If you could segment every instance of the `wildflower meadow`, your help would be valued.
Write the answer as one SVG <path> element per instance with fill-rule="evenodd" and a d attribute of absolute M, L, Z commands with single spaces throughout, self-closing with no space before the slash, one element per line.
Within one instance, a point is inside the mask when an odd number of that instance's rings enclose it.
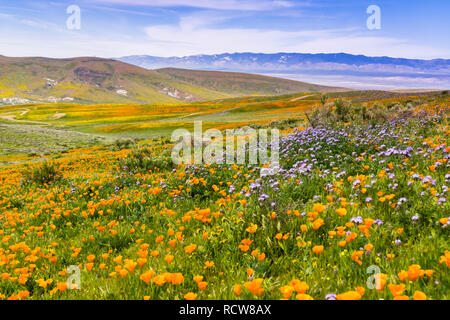
<path fill-rule="evenodd" d="M 338 102 L 329 110 L 337 119 L 324 116 L 320 108 L 307 116 L 302 125 L 286 126 L 283 122 L 270 124 L 280 128 L 279 163 L 207 163 L 174 164 L 171 158 L 172 142 L 166 138 L 157 138 L 137 144 L 119 143 L 72 148 L 44 160 L 17 161 L 0 167 L 0 299 L 40 299 L 233 300 L 261 299 L 336 300 L 406 300 L 449 299 L 450 246 L 449 159 L 449 104 L 438 100 L 408 108 L 407 114 L 391 110 L 385 118 L 364 116 L 351 119 Z M 263 169 L 276 166 L 277 170 L 267 175 Z"/>

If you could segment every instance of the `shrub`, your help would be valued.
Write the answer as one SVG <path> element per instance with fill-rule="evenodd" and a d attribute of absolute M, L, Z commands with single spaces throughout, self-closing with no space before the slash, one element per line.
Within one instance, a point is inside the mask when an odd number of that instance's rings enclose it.
<path fill-rule="evenodd" d="M 136 144 L 134 143 L 136 142 L 131 139 L 117 139 L 114 143 L 114 147 L 119 150 L 128 149 L 133 145 Z"/>
<path fill-rule="evenodd" d="M 45 161 L 40 165 L 36 167 L 32 168 L 28 167 L 25 170 L 22 174 L 24 178 L 26 183 L 30 183 L 45 184 L 59 180 L 62 178 L 62 174 L 58 170 L 55 164 Z"/>
<path fill-rule="evenodd" d="M 389 103 L 385 105 L 381 103 L 376 103 L 369 107 L 366 103 L 363 104 L 353 105 L 349 102 L 339 99 L 331 103 L 327 103 L 324 105 L 316 106 L 310 114 L 306 113 L 306 118 L 312 127 L 320 127 L 318 126 L 328 127 L 341 126 L 342 124 L 351 122 L 360 124 L 369 123 L 373 124 L 382 123 L 394 118 L 405 119 L 414 118 L 414 109 L 418 106 L 418 101 L 408 101 L 401 103 Z"/>
<path fill-rule="evenodd" d="M 339 99 L 335 101 L 334 106 L 334 110 L 337 117 L 337 120 L 343 122 L 349 121 L 351 116 L 350 113 L 352 109 L 352 105 L 349 103 L 341 99 Z"/>
<path fill-rule="evenodd" d="M 383 105 L 379 103 L 375 103 L 373 106 L 368 108 L 368 112 L 367 112 L 369 120 L 373 123 L 380 122 L 388 120 L 388 112 L 387 108 Z"/>
<path fill-rule="evenodd" d="M 341 99 L 337 99 L 334 103 L 327 103 L 323 104 L 319 107 L 316 107 L 311 114 L 308 119 L 310 123 L 313 127 L 324 126 L 332 126 L 336 124 L 351 121 L 354 117 L 354 112 L 352 104 Z"/>
<path fill-rule="evenodd" d="M 322 106 L 326 106 L 325 105 L 327 101 L 328 97 L 326 94 L 321 94 L 320 98 Z"/>
<path fill-rule="evenodd" d="M 150 148 L 141 148 L 139 149 L 135 149 L 128 155 L 125 158 L 119 159 L 119 166 L 121 170 L 125 169 L 130 171 L 134 173 L 139 173 L 146 172 L 157 169 L 162 170 L 168 170 L 173 169 L 175 165 L 172 160 L 170 154 L 166 154 L 156 155 L 152 152 Z"/>

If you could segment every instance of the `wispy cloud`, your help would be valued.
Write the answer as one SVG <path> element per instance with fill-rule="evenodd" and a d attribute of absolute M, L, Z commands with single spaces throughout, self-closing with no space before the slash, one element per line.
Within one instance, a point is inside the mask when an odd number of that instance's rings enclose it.
<path fill-rule="evenodd" d="M 261 11 L 270 10 L 278 8 L 288 8 L 294 6 L 293 2 L 285 0 L 94 0 L 95 2 L 110 3 L 108 4 L 134 5 L 156 7 L 189 7 L 222 10 L 236 10 L 243 11 L 241 10 Z"/>
<path fill-rule="evenodd" d="M 14 17 L 14 15 L 2 13 L 0 13 L 0 19 L 13 19 Z"/>
<path fill-rule="evenodd" d="M 53 23 L 46 21 L 38 19 L 18 19 L 16 21 L 24 25 L 34 28 L 38 28 L 50 30 L 55 31 L 67 31 L 58 25 L 55 23 Z"/>
<path fill-rule="evenodd" d="M 13 14 L 8 14 L 0 13 L 0 19 L 6 20 L 14 24 L 14 23 L 19 24 L 33 28 L 44 29 L 56 31 L 61 31 L 62 29 L 61 27 L 56 24 L 45 20 L 34 18 L 33 17 L 25 18 L 21 16 Z"/>
<path fill-rule="evenodd" d="M 159 15 L 156 13 L 150 13 L 143 11 L 134 10 L 119 8 L 110 7 L 93 5 L 88 5 L 87 7 L 91 9 L 98 10 L 102 10 L 109 11 L 121 14 L 124 14 L 137 15 L 145 16 L 154 17 Z M 83 8 L 85 8 L 86 7 L 84 5 Z"/>

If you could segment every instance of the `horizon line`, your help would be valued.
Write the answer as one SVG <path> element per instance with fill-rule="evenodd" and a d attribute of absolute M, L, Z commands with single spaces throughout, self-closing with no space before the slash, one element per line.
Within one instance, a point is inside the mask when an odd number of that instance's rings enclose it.
<path fill-rule="evenodd" d="M 55 57 L 47 56 L 26 56 L 28 55 L 20 56 L 9 56 L 1 54 L 0 53 L 0 57 L 13 58 L 38 58 L 57 59 L 61 60 L 65 59 L 88 58 L 93 58 L 110 59 L 115 60 L 127 57 L 142 57 L 171 58 L 181 58 L 201 56 L 216 56 L 223 55 L 246 54 L 269 55 L 289 54 L 312 55 L 346 55 L 358 57 L 377 58 L 403 59 L 406 60 L 432 61 L 441 60 L 450 60 L 450 58 L 437 58 L 429 59 L 413 58 L 397 57 L 382 55 L 384 56 L 374 56 L 362 54 L 357 54 L 342 52 L 321 52 L 317 53 L 305 52 L 278 52 L 274 53 L 256 52 L 252 52 L 248 51 L 246 52 L 226 52 L 210 54 L 198 54 L 179 56 L 160 56 L 148 54 L 135 54 L 116 57 L 108 57 L 92 55 L 80 56 Z"/>

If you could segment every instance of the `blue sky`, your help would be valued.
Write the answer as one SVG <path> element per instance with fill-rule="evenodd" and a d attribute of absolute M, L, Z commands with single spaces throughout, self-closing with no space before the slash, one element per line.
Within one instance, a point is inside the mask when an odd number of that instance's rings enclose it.
<path fill-rule="evenodd" d="M 183 56 L 197 54 L 211 54 L 229 52 L 295 52 L 326 53 L 343 52 L 376 56 L 386 56 L 429 59 L 436 58 L 450 58 L 450 43 L 449 39 L 450 25 L 450 0 L 371 0 L 190 0 L 76 0 L 64 1 L 18 0 L 12 1 L 0 0 L 0 54 L 10 56 L 32 56 L 65 57 L 84 56 L 117 57 L 127 55 Z M 369 16 L 366 11 L 369 5 L 378 5 L 381 11 L 381 30 L 369 30 L 365 24 Z M 81 10 L 81 29 L 69 30 L 65 24 L 70 15 L 65 11 L 69 5 L 77 5 Z"/>

